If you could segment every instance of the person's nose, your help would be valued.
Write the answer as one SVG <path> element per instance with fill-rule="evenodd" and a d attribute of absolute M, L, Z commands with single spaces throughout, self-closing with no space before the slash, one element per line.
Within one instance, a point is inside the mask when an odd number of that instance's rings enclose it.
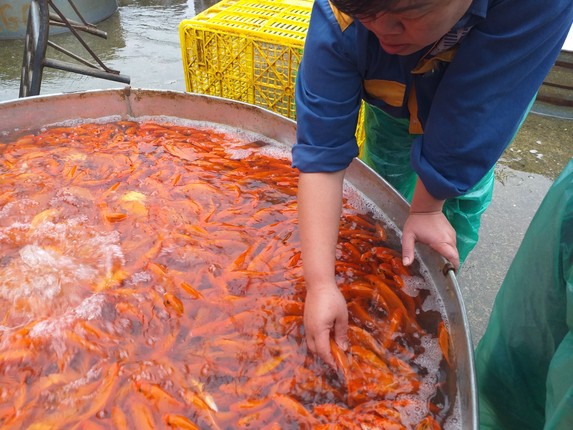
<path fill-rule="evenodd" d="M 391 14 L 386 14 L 378 19 L 376 27 L 376 34 L 380 36 L 397 35 L 402 33 L 404 29 L 402 22 L 397 18 L 390 15 Z"/>

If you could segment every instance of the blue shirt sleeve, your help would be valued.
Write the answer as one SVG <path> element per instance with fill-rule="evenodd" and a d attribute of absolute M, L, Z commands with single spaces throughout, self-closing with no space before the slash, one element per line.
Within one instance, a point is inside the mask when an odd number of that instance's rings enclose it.
<path fill-rule="evenodd" d="M 353 64 L 355 61 L 344 41 L 341 30 L 327 1 L 315 1 L 305 42 L 304 55 L 297 74 L 296 87 L 297 142 L 292 151 L 293 159 L 293 166 L 304 172 L 333 172 L 345 169 L 358 154 L 358 148 L 355 137 L 355 133 L 361 100 L 362 78 Z"/>

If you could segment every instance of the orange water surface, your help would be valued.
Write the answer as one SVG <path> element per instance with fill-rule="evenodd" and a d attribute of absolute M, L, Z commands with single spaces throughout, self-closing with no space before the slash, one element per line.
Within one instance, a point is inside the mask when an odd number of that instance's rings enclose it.
<path fill-rule="evenodd" d="M 149 428 L 254 429 L 438 429 L 452 411 L 446 327 L 420 275 L 408 272 L 390 241 L 391 234 L 378 216 L 345 197 L 338 250 L 337 279 L 348 303 L 350 348 L 345 353 L 333 345 L 338 368 L 333 370 L 306 350 L 302 321 L 304 292 L 296 216 L 296 172 L 291 166 L 287 151 L 274 148 L 269 143 L 214 128 L 157 122 L 118 121 L 54 127 L 21 137 L 0 148 L 0 408 L 0 427 L 10 429 L 145 429 Z"/>

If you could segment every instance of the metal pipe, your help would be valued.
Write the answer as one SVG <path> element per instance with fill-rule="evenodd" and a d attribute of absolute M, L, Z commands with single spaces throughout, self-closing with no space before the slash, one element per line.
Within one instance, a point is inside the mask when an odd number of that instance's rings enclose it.
<path fill-rule="evenodd" d="M 92 25 L 88 23 L 81 14 L 76 6 L 72 0 L 68 0 L 69 5 L 70 5 L 76 14 L 80 19 L 85 26 L 89 26 Z"/>
<path fill-rule="evenodd" d="M 52 68 L 71 72 L 81 74 L 98 78 L 120 82 L 128 84 L 130 83 L 130 77 L 109 71 L 104 71 L 90 67 L 88 67 L 58 60 L 46 58 L 44 61 L 44 66 Z"/>
<path fill-rule="evenodd" d="M 50 12 L 49 16 L 50 18 L 50 25 L 61 27 L 67 27 L 72 26 L 76 29 L 102 38 L 107 39 L 107 32 L 98 29 L 94 26 L 90 24 L 85 25 L 76 21 L 67 19 L 67 17 L 64 22 L 56 13 Z"/>
<path fill-rule="evenodd" d="M 97 65 L 96 65 L 66 49 L 48 40 L 47 42 L 48 46 L 49 46 L 65 54 L 87 66 L 94 68 L 98 68 Z"/>
<path fill-rule="evenodd" d="M 74 27 L 68 24 L 67 26 L 69 29 L 82 45 L 90 54 L 95 61 L 107 72 L 112 72 L 98 57 L 83 39 L 80 35 L 74 28 Z M 61 19 L 64 23 L 68 21 L 58 8 L 54 5 L 53 1 L 49 0 L 48 1 L 49 4 Z"/>

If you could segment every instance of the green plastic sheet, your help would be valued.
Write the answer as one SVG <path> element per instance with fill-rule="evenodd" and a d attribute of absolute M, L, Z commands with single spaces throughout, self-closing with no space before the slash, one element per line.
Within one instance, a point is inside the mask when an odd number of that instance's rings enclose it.
<path fill-rule="evenodd" d="M 573 158 L 547 193 L 530 224 L 496 297 L 487 328 L 476 349 L 476 365 L 480 410 L 480 428 L 501 430 L 510 429 L 521 430 L 534 429 L 573 430 Z"/>

